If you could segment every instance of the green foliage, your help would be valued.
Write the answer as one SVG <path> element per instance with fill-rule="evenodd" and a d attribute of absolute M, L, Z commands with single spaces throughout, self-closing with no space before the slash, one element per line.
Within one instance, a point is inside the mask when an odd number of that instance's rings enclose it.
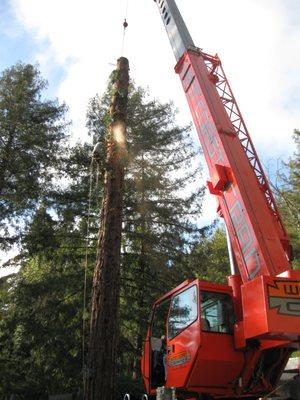
<path fill-rule="evenodd" d="M 296 146 L 296 150 L 293 156 L 285 165 L 285 167 L 278 174 L 279 182 L 276 188 L 276 192 L 283 219 L 288 231 L 293 246 L 294 256 L 295 258 L 293 264 L 294 268 L 300 269 L 300 212 L 299 214 L 300 206 L 300 130 L 294 130 L 294 139 Z"/>
<path fill-rule="evenodd" d="M 19 394 L 22 399 L 34 399 L 52 393 L 64 393 L 82 385 L 82 342 L 83 282 L 86 250 L 87 214 L 89 200 L 92 145 L 87 144 L 75 146 L 65 153 L 59 164 L 59 172 L 53 167 L 52 173 L 60 176 L 64 183 L 60 188 L 52 187 L 47 176 L 47 191 L 43 193 L 42 200 L 32 205 L 29 212 L 34 215 L 27 224 L 22 242 L 23 261 L 20 272 L 0 285 L 2 318 L 0 324 L 0 360 L 4 361 L 0 377 L 0 395 Z M 193 192 L 187 190 L 187 185 L 200 179 L 194 147 L 189 138 L 189 127 L 177 127 L 174 123 L 175 114 L 171 104 L 162 104 L 150 99 L 143 90 L 132 87 L 129 102 L 128 127 L 128 151 L 125 186 L 120 309 L 121 318 L 119 352 L 119 393 L 130 387 L 142 391 L 139 369 L 139 360 L 148 317 L 153 301 L 167 290 L 184 279 L 192 268 L 187 256 L 199 239 L 200 231 L 192 220 L 200 214 L 203 191 L 201 187 Z M 91 208 L 88 247 L 87 304 L 90 300 L 98 222 L 98 211 L 102 195 L 102 173 L 105 160 L 105 150 L 110 90 L 100 103 L 97 97 L 91 100 L 87 116 L 87 125 L 94 143 L 100 142 L 100 156 L 92 174 Z M 86 337 L 89 317 L 86 312 L 84 317 Z"/>
<path fill-rule="evenodd" d="M 5 70 L 0 76 L 0 130 L 1 134 L 0 145 L 0 227 L 1 233 L 0 246 L 4 247 L 13 242 L 14 238 L 11 234 L 11 227 L 13 222 L 24 220 L 35 209 L 38 202 L 51 187 L 54 169 L 58 167 L 63 150 L 63 143 L 66 136 L 66 124 L 64 117 L 66 110 L 65 105 L 61 105 L 56 101 L 42 99 L 42 93 L 47 84 L 41 77 L 37 68 L 29 64 L 18 63 L 14 66 Z"/>
<path fill-rule="evenodd" d="M 1 357 L 7 361 L 3 364 L 0 382 L 0 394 L 5 395 L 11 393 L 20 394 L 22 398 L 34 399 L 45 393 L 55 393 L 76 387 L 80 381 L 81 369 L 81 349 L 79 345 L 81 337 L 81 310 L 82 300 L 81 293 L 82 289 L 80 277 L 82 271 L 75 265 L 67 265 L 59 266 L 55 260 L 50 260 L 42 255 L 37 255 L 24 264 L 18 275 L 12 279 L 10 290 L 6 294 L 5 306 L 1 310 L 4 316 L 0 324 Z"/>
<path fill-rule="evenodd" d="M 193 249 L 189 257 L 190 266 L 195 276 L 201 279 L 211 281 L 211 282 L 226 283 L 226 278 L 230 273 L 230 265 L 229 261 L 226 237 L 225 230 L 219 227 L 205 232 L 200 242 Z"/>
<path fill-rule="evenodd" d="M 50 393 L 64 393 L 82 385 L 82 335 L 83 301 L 83 278 L 84 274 L 83 261 L 85 256 L 84 237 L 80 226 L 72 225 L 67 221 L 54 221 L 44 208 L 40 208 L 37 212 L 24 237 L 23 244 L 26 250 L 26 257 L 18 274 L 9 279 L 2 291 L 0 304 L 2 317 L 0 324 L 0 359 L 6 359 L 0 378 L 0 395 L 16 394 L 25 399 L 35 399 Z M 85 332 L 87 342 L 88 328 Z"/>
<path fill-rule="evenodd" d="M 78 213 L 84 219 L 89 182 L 88 174 L 90 161 L 84 165 L 89 156 L 86 146 L 75 146 L 71 153 L 65 144 L 67 126 L 64 120 L 65 106 L 42 98 L 42 92 L 46 84 L 35 67 L 21 63 L 3 72 L 0 78 L 0 127 L 1 131 L 0 156 L 0 184 L 1 199 L 0 204 L 1 232 L 5 234 L 0 244 L 7 245 L 12 241 L 7 228 L 16 223 L 26 227 L 22 237 L 21 268 L 19 274 L 0 280 L 0 363 L 1 367 L 0 382 L 0 397 L 14 393 L 25 399 L 35 399 L 50 393 L 64 392 L 81 384 L 82 372 L 82 330 L 83 278 L 84 272 L 82 262 L 85 256 L 84 232 L 86 227 L 78 219 Z M 58 178 L 63 179 L 64 185 L 57 185 Z"/>
<path fill-rule="evenodd" d="M 58 242 L 55 236 L 55 223 L 51 217 L 47 212 L 45 206 L 41 206 L 37 211 L 29 225 L 25 236 L 23 240 L 23 247 L 27 252 L 28 255 L 32 256 L 39 253 L 43 252 L 47 254 L 53 252 L 58 246 Z"/>

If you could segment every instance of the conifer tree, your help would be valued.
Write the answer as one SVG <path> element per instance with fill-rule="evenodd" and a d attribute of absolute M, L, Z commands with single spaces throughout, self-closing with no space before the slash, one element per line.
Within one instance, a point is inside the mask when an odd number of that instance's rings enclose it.
<path fill-rule="evenodd" d="M 200 240 L 193 248 L 191 252 L 187 257 L 189 268 L 197 278 L 204 280 L 221 283 L 227 283 L 227 277 L 230 273 L 230 265 L 227 244 L 225 231 L 223 227 L 215 223 L 203 230 Z"/>
<path fill-rule="evenodd" d="M 293 245 L 294 260 L 293 264 L 294 268 L 300 269 L 300 215 L 299 211 L 300 207 L 300 130 L 295 129 L 293 137 L 296 145 L 296 150 L 290 160 L 286 163 L 278 174 L 278 183 L 275 188 L 278 199 L 280 210 L 281 208 L 282 217 L 291 239 L 292 247 Z"/>
<path fill-rule="evenodd" d="M 153 300 L 187 277 L 182 275 L 180 267 L 185 255 L 198 236 L 199 230 L 194 222 L 196 217 L 200 214 L 203 191 L 203 187 L 198 183 L 200 179 L 199 166 L 194 145 L 190 139 L 190 127 L 180 127 L 175 124 L 175 112 L 172 104 L 162 104 L 150 98 L 144 90 L 132 86 L 128 106 L 127 138 L 128 142 L 128 163 L 126 168 L 125 181 L 124 217 L 122 240 L 121 293 L 121 317 L 120 366 L 120 375 L 129 375 L 135 380 L 139 374 L 139 360 L 148 317 L 152 306 Z M 99 143 L 103 142 L 103 126 L 106 122 L 107 98 L 105 95 L 100 106 L 97 98 L 92 99 L 88 113 L 88 126 L 92 134 L 96 136 Z M 194 185 L 193 191 L 189 186 Z"/>
<path fill-rule="evenodd" d="M 14 232 L 10 229 L 13 222 L 18 218 L 23 223 L 19 227 L 24 225 L 24 219 L 31 215 L 32 211 L 36 209 L 39 200 L 47 193 L 52 182 L 53 172 L 58 166 L 63 150 L 63 142 L 66 137 L 65 105 L 59 104 L 57 100 L 45 100 L 42 96 L 43 92 L 47 86 L 47 82 L 41 77 L 37 68 L 29 64 L 18 63 L 2 72 L 0 76 L 0 204 L 0 247 L 4 247 L 13 242 L 16 231 L 16 225 Z"/>
<path fill-rule="evenodd" d="M 101 178 L 103 169 L 100 161 L 98 172 L 93 177 L 92 203 L 90 219 L 90 238 L 85 243 L 89 191 L 91 154 L 93 146 L 89 143 L 75 146 L 70 152 L 65 154 L 63 166 L 59 169 L 66 184 L 58 189 L 49 191 L 44 203 L 39 201 L 39 207 L 31 223 L 27 227 L 23 243 L 23 250 L 28 249 L 19 274 L 0 284 L 1 293 L 0 350 L 0 362 L 3 367 L 0 379 L 0 397 L 15 393 L 32 399 L 51 394 L 69 392 L 82 385 L 82 326 L 83 284 L 86 244 L 88 245 L 88 263 L 87 304 L 90 300 L 92 275 L 95 257 L 95 243 L 102 192 Z M 139 359 L 148 318 L 154 300 L 187 277 L 190 271 L 194 272 L 187 258 L 190 250 L 199 239 L 200 231 L 195 222 L 201 211 L 203 189 L 200 184 L 199 161 L 190 136 L 190 127 L 178 127 L 175 122 L 175 112 L 172 104 L 162 104 L 150 98 L 144 90 L 132 87 L 129 100 L 128 119 L 128 160 L 125 176 L 124 220 L 122 238 L 121 279 L 121 313 L 118 373 L 119 395 L 130 389 L 130 384 L 139 383 Z M 100 104 L 97 98 L 93 99 L 88 110 L 87 124 L 94 143 L 98 141 L 104 143 L 109 103 L 105 95 Z M 193 189 L 185 189 L 188 183 Z"/>

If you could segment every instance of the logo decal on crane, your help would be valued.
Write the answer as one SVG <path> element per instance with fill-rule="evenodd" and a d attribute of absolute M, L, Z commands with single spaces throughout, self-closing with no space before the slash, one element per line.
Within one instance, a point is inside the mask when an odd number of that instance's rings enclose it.
<path fill-rule="evenodd" d="M 300 316 L 300 281 L 275 280 L 273 285 L 268 284 L 267 286 L 269 299 L 269 308 L 278 308 L 278 314 L 288 315 L 295 316 Z"/>
<path fill-rule="evenodd" d="M 187 351 L 183 351 L 185 352 L 181 352 L 173 356 L 169 357 L 168 364 L 171 367 L 176 367 L 187 363 L 191 358 L 191 356 L 189 352 Z"/>

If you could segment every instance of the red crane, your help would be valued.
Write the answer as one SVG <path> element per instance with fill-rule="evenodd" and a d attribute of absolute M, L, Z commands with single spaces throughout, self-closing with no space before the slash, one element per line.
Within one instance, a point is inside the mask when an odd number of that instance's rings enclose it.
<path fill-rule="evenodd" d="M 268 182 L 218 56 L 211 56 L 195 46 L 177 7 L 174 0 L 155 0 L 167 32 L 177 63 L 174 69 L 180 78 L 190 108 L 210 174 L 208 189 L 218 200 L 218 213 L 224 220 L 227 229 L 231 264 L 231 274 L 228 278 L 228 286 L 195 279 L 187 280 L 158 300 L 154 305 L 152 317 L 145 342 L 141 366 L 145 387 L 149 395 L 155 395 L 157 389 L 163 386 L 174 389 L 178 398 L 218 397 L 227 398 L 259 398 L 272 391 L 276 385 L 291 353 L 300 347 L 300 272 L 291 269 L 292 249 Z"/>

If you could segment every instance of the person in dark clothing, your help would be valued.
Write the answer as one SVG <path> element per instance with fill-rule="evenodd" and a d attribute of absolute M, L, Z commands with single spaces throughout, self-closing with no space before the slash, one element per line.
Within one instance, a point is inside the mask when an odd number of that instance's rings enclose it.
<path fill-rule="evenodd" d="M 167 378 L 167 346 L 166 337 L 167 336 L 163 335 L 161 337 L 162 342 L 161 351 L 162 358 L 162 362 L 164 369 L 164 382 L 166 382 Z"/>

